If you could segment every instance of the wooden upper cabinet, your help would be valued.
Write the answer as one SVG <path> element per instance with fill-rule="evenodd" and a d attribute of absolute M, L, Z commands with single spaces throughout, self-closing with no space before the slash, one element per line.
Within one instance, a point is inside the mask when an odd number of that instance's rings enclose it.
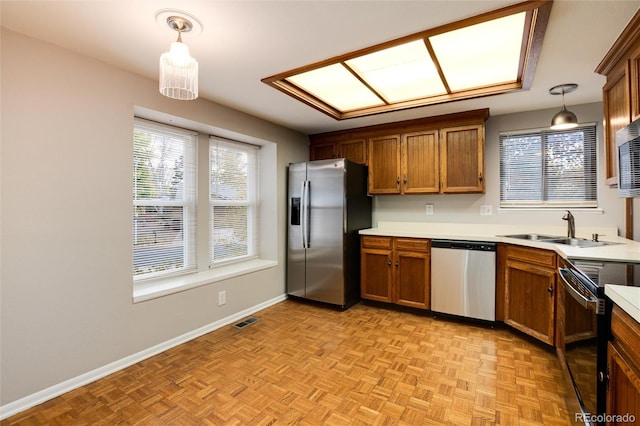
<path fill-rule="evenodd" d="M 435 129 L 374 138 L 369 139 L 369 193 L 373 195 L 392 194 L 461 193 L 484 193 L 484 125 L 471 125 L 442 129 Z"/>
<path fill-rule="evenodd" d="M 321 160 L 328 159 L 337 158 L 336 144 L 333 142 L 312 142 L 310 145 L 310 160 Z"/>
<path fill-rule="evenodd" d="M 634 121 L 640 118 L 640 41 L 630 55 L 629 63 L 630 85 L 631 121 Z"/>
<path fill-rule="evenodd" d="M 368 188 L 370 194 L 401 194 L 400 175 L 400 157 L 401 153 L 400 146 L 400 135 L 391 135 L 379 137 L 369 139 L 368 143 L 369 149 Z"/>
<path fill-rule="evenodd" d="M 607 82 L 603 88 L 603 100 L 604 120 L 606 147 L 606 181 L 608 185 L 617 185 L 617 149 L 615 140 L 617 131 L 630 123 L 631 115 L 630 107 L 629 76 L 627 63 L 626 62 L 617 67 L 607 79 Z"/>
<path fill-rule="evenodd" d="M 473 125 L 444 129 L 440 131 L 440 153 L 441 193 L 484 193 L 485 189 L 484 166 L 484 125 Z"/>
<path fill-rule="evenodd" d="M 417 132 L 402 135 L 401 152 L 401 181 L 402 193 L 406 194 L 417 193 L 435 193 L 439 192 L 439 158 L 438 139 L 439 135 L 437 130 Z"/>
<path fill-rule="evenodd" d="M 636 119 L 640 118 L 640 12 L 638 10 L 596 69 L 597 73 L 606 76 L 606 82 L 603 88 L 603 116 L 606 152 L 606 181 L 608 185 L 617 185 L 616 150 L 616 142 L 615 137 L 618 130 Z"/>
<path fill-rule="evenodd" d="M 319 160 L 337 158 L 345 158 L 356 163 L 363 164 L 367 164 L 367 142 L 366 138 L 351 139 L 336 141 L 327 141 L 320 139 L 311 140 L 310 147 L 310 160 Z"/>
<path fill-rule="evenodd" d="M 484 124 L 489 116 L 489 109 L 476 110 L 377 125 L 320 134 L 310 135 L 310 160 L 344 157 L 369 166 L 369 178 L 368 187 L 370 195 L 448 193 L 483 193 L 485 188 L 484 179 Z"/>
<path fill-rule="evenodd" d="M 341 141 L 337 142 L 338 148 L 338 156 L 341 158 L 347 158 L 347 159 L 360 164 L 367 164 L 367 149 L 366 138 L 360 138 L 358 139 L 349 140 Z"/>

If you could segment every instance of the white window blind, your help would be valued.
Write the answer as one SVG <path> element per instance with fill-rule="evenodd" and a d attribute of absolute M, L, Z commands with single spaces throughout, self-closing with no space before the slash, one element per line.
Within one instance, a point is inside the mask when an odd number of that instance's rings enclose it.
<path fill-rule="evenodd" d="M 249 258 L 257 256 L 258 236 L 258 147 L 211 136 L 210 141 L 210 220 L 210 265 L 214 266 L 219 263 Z"/>
<path fill-rule="evenodd" d="M 543 129 L 500 133 L 500 203 L 502 207 L 597 207 L 597 190 L 596 123 L 591 123 L 567 130 L 557 130 Z"/>
<path fill-rule="evenodd" d="M 159 277 L 175 274 L 192 272 L 196 270 L 195 237 L 196 192 L 195 175 L 197 134 L 192 132 L 136 118 L 134 124 L 133 147 L 133 258 L 134 280 Z"/>

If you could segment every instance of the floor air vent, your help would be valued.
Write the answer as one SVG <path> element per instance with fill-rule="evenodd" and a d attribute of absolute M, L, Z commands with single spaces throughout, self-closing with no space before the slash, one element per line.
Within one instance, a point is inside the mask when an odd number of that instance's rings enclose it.
<path fill-rule="evenodd" d="M 250 317 L 234 325 L 235 328 L 240 329 L 244 328 L 258 321 L 259 321 L 259 319 L 255 317 Z"/>

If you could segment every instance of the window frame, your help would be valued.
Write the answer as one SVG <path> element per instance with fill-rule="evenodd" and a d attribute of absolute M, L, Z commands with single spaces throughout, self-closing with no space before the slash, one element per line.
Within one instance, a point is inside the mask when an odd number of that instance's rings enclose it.
<path fill-rule="evenodd" d="M 259 229 L 259 187 L 258 178 L 260 174 L 259 153 L 260 147 L 255 145 L 224 138 L 210 134 L 208 142 L 209 151 L 209 168 L 208 172 L 209 182 L 208 200 L 209 222 L 209 251 L 208 255 L 209 263 L 209 268 L 215 268 L 225 264 L 254 259 L 259 256 L 259 245 L 258 241 Z M 246 185 L 247 189 L 246 198 L 239 200 L 226 200 L 214 199 L 211 185 L 213 184 L 212 153 L 214 145 L 221 146 L 247 153 L 248 159 Z M 247 207 L 247 222 L 246 235 L 247 253 L 243 255 L 217 260 L 215 254 L 216 243 L 215 238 L 215 232 L 214 211 L 215 207 L 235 207 L 242 206 Z"/>
<path fill-rule="evenodd" d="M 163 124 L 135 117 L 133 133 L 135 145 L 135 132 L 140 131 L 165 138 L 181 140 L 184 145 L 183 152 L 183 171 L 184 187 L 182 200 L 170 200 L 158 198 L 148 199 L 136 199 L 137 165 L 135 147 L 133 154 L 133 184 L 132 247 L 133 251 L 132 268 L 134 282 L 158 279 L 178 275 L 190 274 L 196 272 L 198 267 L 196 247 L 197 243 L 197 225 L 196 221 L 197 213 L 197 154 L 198 136 L 197 132 Z M 136 223 L 137 207 L 182 207 L 182 247 L 183 267 L 152 271 L 144 273 L 136 273 L 135 257 L 137 228 Z M 162 267 L 159 263 L 155 267 Z"/>
<path fill-rule="evenodd" d="M 561 130 L 554 130 L 547 128 L 540 128 L 512 131 L 505 131 L 499 132 L 499 178 L 500 182 L 499 193 L 500 209 L 558 209 L 575 208 L 598 209 L 598 149 L 597 122 L 581 123 L 577 128 Z M 582 176 L 584 184 L 584 196 L 579 200 L 566 199 L 554 200 L 549 196 L 549 188 L 555 179 L 548 173 L 549 165 L 547 153 L 547 148 L 550 144 L 549 139 L 554 135 L 574 133 L 581 130 L 584 135 L 583 145 L 589 144 L 588 151 L 591 155 L 584 160 L 584 170 Z M 530 199 L 526 200 L 505 199 L 507 191 L 505 187 L 508 172 L 505 168 L 506 156 L 505 142 L 514 137 L 526 135 L 533 136 L 539 136 L 541 161 L 540 168 L 540 190 L 541 196 L 539 200 Z"/>

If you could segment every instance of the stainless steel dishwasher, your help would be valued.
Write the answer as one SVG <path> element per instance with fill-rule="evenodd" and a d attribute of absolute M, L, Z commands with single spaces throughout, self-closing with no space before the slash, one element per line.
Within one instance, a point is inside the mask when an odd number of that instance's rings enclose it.
<path fill-rule="evenodd" d="M 454 240 L 432 240 L 431 261 L 431 311 L 483 320 L 495 321 L 495 299 L 496 243 Z"/>

